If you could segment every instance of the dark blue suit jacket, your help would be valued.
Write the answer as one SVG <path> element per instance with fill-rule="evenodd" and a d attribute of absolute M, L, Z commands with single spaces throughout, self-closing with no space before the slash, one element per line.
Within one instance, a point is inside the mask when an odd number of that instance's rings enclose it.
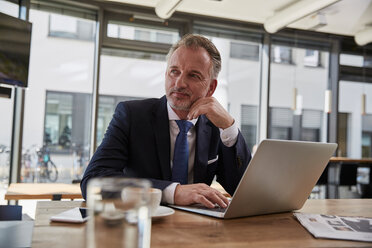
<path fill-rule="evenodd" d="M 136 177 L 149 179 L 154 187 L 162 190 L 172 183 L 171 178 L 170 155 L 170 141 L 169 122 L 166 96 L 161 98 L 122 102 L 117 105 L 115 112 L 106 132 L 103 140 L 91 160 L 84 174 L 81 184 L 82 195 L 86 198 L 86 189 L 88 180 L 95 177 Z M 196 124 L 196 145 L 194 169 L 194 183 L 205 183 L 210 185 L 215 175 L 217 175 L 217 180 L 229 194 L 233 194 L 251 158 L 251 155 L 240 132 L 236 144 L 232 147 L 225 147 L 220 138 L 219 129 L 202 114 Z M 218 160 L 208 165 L 209 160 L 215 159 L 218 154 Z"/>

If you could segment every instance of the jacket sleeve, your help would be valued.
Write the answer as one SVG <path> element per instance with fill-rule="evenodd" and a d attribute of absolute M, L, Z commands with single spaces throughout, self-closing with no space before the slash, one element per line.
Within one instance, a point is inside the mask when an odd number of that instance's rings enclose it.
<path fill-rule="evenodd" d="M 107 129 L 101 144 L 97 149 L 90 161 L 85 172 L 80 185 L 83 197 L 86 199 L 86 193 L 88 180 L 95 177 L 120 177 L 124 176 L 123 171 L 125 169 L 125 165 L 128 160 L 128 135 L 130 126 L 128 121 L 129 115 L 124 103 L 119 103 L 116 108 L 112 119 Z"/>
<path fill-rule="evenodd" d="M 234 146 L 230 147 L 225 146 L 222 142 L 220 142 L 219 149 L 219 162 L 217 176 L 217 180 L 230 195 L 233 195 L 251 159 L 251 154 L 242 135 L 240 131 L 236 142 Z"/>
<path fill-rule="evenodd" d="M 86 194 L 88 181 L 92 178 L 99 177 L 137 177 L 136 173 L 134 173 L 128 165 L 130 144 L 131 114 L 128 106 L 124 101 L 116 106 L 115 112 L 105 134 L 103 141 L 94 154 L 85 172 L 80 185 L 83 197 L 86 199 Z M 147 178 L 152 182 L 152 186 L 162 190 L 173 182 L 169 181 Z"/>

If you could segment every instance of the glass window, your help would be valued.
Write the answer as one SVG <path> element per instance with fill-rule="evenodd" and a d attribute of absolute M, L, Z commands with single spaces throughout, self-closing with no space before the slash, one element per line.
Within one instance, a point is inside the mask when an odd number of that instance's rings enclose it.
<path fill-rule="evenodd" d="M 208 36 L 216 46 L 221 54 L 222 64 L 222 69 L 218 77 L 218 85 L 214 95 L 222 105 L 232 115 L 241 131 L 251 151 L 256 143 L 257 145 L 258 133 L 258 113 L 259 101 L 260 63 L 258 55 L 262 46 L 257 42 L 218 37 L 212 36 Z M 239 48 L 242 54 L 238 55 Z"/>
<path fill-rule="evenodd" d="M 269 109 L 270 117 L 270 123 L 268 132 L 268 136 L 273 139 L 280 139 L 291 140 L 292 138 L 292 133 L 293 113 L 290 108 L 283 108 L 273 107 Z"/>
<path fill-rule="evenodd" d="M 372 156 L 372 132 L 368 131 L 370 132 L 363 131 L 362 134 L 362 157 L 369 158 L 371 158 Z"/>
<path fill-rule="evenodd" d="M 372 56 L 366 56 L 364 57 L 363 66 L 365 67 L 372 68 Z"/>
<path fill-rule="evenodd" d="M 347 139 L 348 131 L 348 120 L 350 119 L 349 114 L 350 113 L 343 113 L 339 112 L 337 116 L 338 131 L 337 129 L 338 148 L 337 152 L 338 152 L 337 156 L 347 157 L 346 151 L 347 151 Z"/>
<path fill-rule="evenodd" d="M 100 144 L 104 136 L 104 134 L 112 118 L 112 116 L 116 107 L 116 106 L 119 102 L 133 100 L 137 100 L 144 99 L 140 97 L 120 96 L 116 96 L 100 95 L 99 98 L 99 108 L 98 112 L 97 129 L 97 146 Z"/>
<path fill-rule="evenodd" d="M 164 78 L 166 67 L 166 59 L 164 54 L 160 54 L 144 52 L 139 52 L 126 50 L 110 49 L 103 49 L 101 57 L 100 78 L 99 101 L 97 132 L 97 146 L 101 143 L 104 134 L 111 119 L 117 104 L 121 101 L 137 99 L 150 98 L 154 97 L 159 98 L 165 94 L 164 87 Z"/>
<path fill-rule="evenodd" d="M 258 113 L 258 106 L 254 106 L 242 105 L 241 108 L 241 132 L 248 146 L 248 147 L 253 148 L 257 141 L 257 127 L 258 119 L 257 121 Z"/>
<path fill-rule="evenodd" d="M 173 40 L 173 34 L 171 33 L 157 32 L 156 35 L 156 42 L 163 43 L 169 43 L 169 41 Z"/>
<path fill-rule="evenodd" d="M 323 118 L 324 116 L 322 111 L 318 110 L 311 110 L 307 109 L 303 111 L 303 115 L 301 115 L 302 119 L 301 120 L 301 128 L 300 132 L 301 137 L 300 139 L 304 141 L 312 141 L 317 142 L 321 141 L 321 137 L 320 137 L 322 125 L 323 123 Z"/>
<path fill-rule="evenodd" d="M 242 59 L 258 61 L 259 59 L 259 54 L 260 48 L 258 44 L 239 43 L 235 42 L 231 42 L 230 55 L 231 58 Z"/>
<path fill-rule="evenodd" d="M 53 92 L 47 91 L 46 102 L 46 112 L 44 128 L 44 144 L 48 146 L 50 150 L 55 152 L 64 151 L 74 148 L 73 145 L 80 144 L 84 138 L 89 138 L 89 129 L 84 128 L 90 125 L 90 119 L 86 117 L 90 115 L 90 110 L 91 94 L 77 93 Z M 72 107 L 79 104 L 79 108 Z"/>
<path fill-rule="evenodd" d="M 113 38 L 118 38 L 123 39 L 143 41 L 161 43 L 168 44 L 172 44 L 176 42 L 180 38 L 179 35 L 178 30 L 169 28 L 165 28 L 150 26 L 134 24 L 135 23 L 127 23 L 123 22 L 109 21 L 107 28 L 107 36 Z"/>
<path fill-rule="evenodd" d="M 362 116 L 362 145 L 361 143 L 362 149 L 362 157 L 369 158 L 371 158 L 372 156 L 372 114 L 367 114 Z"/>
<path fill-rule="evenodd" d="M 305 51 L 304 64 L 305 66 L 314 67 L 319 67 L 321 65 L 320 56 L 320 51 L 307 49 Z"/>
<path fill-rule="evenodd" d="M 93 41 L 95 36 L 95 23 L 91 21 L 78 18 L 57 14 L 49 14 L 49 36 L 58 37 L 77 39 L 84 40 L 89 40 Z"/>
<path fill-rule="evenodd" d="M 72 117 L 72 107 L 73 103 L 72 100 L 73 96 L 71 94 L 59 93 L 55 93 L 47 92 L 46 101 L 46 109 L 44 129 L 44 144 L 49 146 L 49 147 L 53 146 L 57 148 L 62 148 L 67 149 L 71 147 L 71 131 L 72 125 L 71 121 Z M 58 146 L 61 145 L 61 147 Z"/>
<path fill-rule="evenodd" d="M 272 46 L 272 61 L 276 63 L 291 64 L 293 63 L 292 56 L 292 50 L 290 47 L 282 46 Z"/>
<path fill-rule="evenodd" d="M 326 142 L 327 138 L 327 134 L 326 113 L 324 113 L 324 102 L 328 81 L 328 66 L 319 67 L 316 71 L 309 67 L 310 60 L 306 58 L 318 58 L 318 62 L 312 60 L 313 64 L 311 66 L 319 65 L 320 53 L 324 61 L 323 65 L 328 65 L 328 61 L 329 53 L 324 51 L 291 47 L 279 46 L 272 45 L 274 60 L 271 65 L 269 111 L 270 109 L 268 137 L 278 139 L 313 141 L 319 141 Z M 284 60 L 294 65 L 290 66 L 275 61 L 275 54 L 280 55 L 282 58 L 286 56 Z M 281 48 L 285 48 L 284 53 L 280 53 L 283 49 Z M 292 59 L 291 63 L 288 58 Z"/>
<path fill-rule="evenodd" d="M 363 56 L 358 55 L 344 54 L 340 54 L 340 65 L 355 66 L 362 67 L 363 65 Z"/>
<path fill-rule="evenodd" d="M 339 116 L 339 125 L 341 129 L 338 139 L 340 153 L 344 156 L 359 158 L 362 157 L 370 157 L 371 148 L 370 141 L 372 130 L 372 84 L 367 83 L 344 81 L 340 81 L 339 100 L 339 112 L 341 113 Z M 366 97 L 365 106 L 362 106 L 362 97 L 363 93 Z M 363 114 L 363 107 L 367 111 Z"/>
<path fill-rule="evenodd" d="M 87 36 L 83 29 L 79 28 L 80 23 L 87 23 L 94 28 L 97 22 L 60 14 L 58 15 L 46 11 L 30 9 L 30 20 L 33 24 L 30 61 L 29 88 L 26 92 L 25 101 L 23 144 L 25 152 L 24 158 L 35 157 L 37 159 L 26 159 L 22 166 L 22 182 L 53 182 L 70 183 L 75 179 L 80 179 L 90 156 L 89 152 L 91 113 L 91 97 L 93 81 L 94 55 L 94 41 L 80 42 L 76 40 Z M 58 171 L 58 176 L 55 180 L 40 173 L 37 156 L 41 156 L 45 153 L 49 153 L 50 158 L 56 166 Z M 52 34 L 58 34 L 59 39 L 55 39 Z M 27 165 L 31 167 L 31 173 L 28 173 Z M 94 29 L 91 34 L 96 34 Z M 37 154 L 37 150 L 42 152 Z"/>
<path fill-rule="evenodd" d="M 6 201 L 2 200 L 5 199 L 2 197 L 9 182 L 10 164 L 10 156 L 11 138 L 12 132 L 13 112 L 14 90 L 12 88 L 12 94 L 10 99 L 6 98 L 0 97 L 0 121 L 1 125 L 0 134 L 0 204 L 6 204 Z M 8 1 L 0 0 L 0 12 L 14 17 L 18 17 L 18 5 Z M 7 87 L 6 85 L 0 85 L 3 87 Z"/>
<path fill-rule="evenodd" d="M 7 186 L 9 181 L 10 159 L 11 136 L 12 134 L 13 110 L 14 89 L 13 88 L 11 98 L 4 98 L 0 97 L 0 112 L 1 118 L 0 141 L 0 191 Z"/>

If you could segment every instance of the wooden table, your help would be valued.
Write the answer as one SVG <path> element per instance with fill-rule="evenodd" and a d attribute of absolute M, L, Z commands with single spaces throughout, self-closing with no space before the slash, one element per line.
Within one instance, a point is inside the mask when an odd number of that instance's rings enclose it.
<path fill-rule="evenodd" d="M 79 184 L 71 184 L 49 183 L 12 183 L 8 188 L 5 196 L 5 200 L 13 200 L 36 199 L 49 199 L 53 200 L 68 199 L 82 199 L 81 191 Z"/>
<path fill-rule="evenodd" d="M 226 220 L 218 219 L 176 210 L 175 214 L 153 221 L 152 228 L 151 247 L 155 248 L 159 247 L 187 247 L 191 248 L 200 247 L 289 247 L 371 247 L 372 243 L 324 239 L 316 239 L 294 218 L 292 213 L 275 214 Z M 37 207 L 32 246 L 33 248 L 48 247 L 84 247 L 85 224 L 50 223 L 49 217 L 71 207 L 82 206 L 84 202 L 72 201 L 38 202 Z M 327 200 L 308 200 L 300 211 L 310 213 L 317 213 L 348 216 L 357 216 L 372 217 L 372 199 L 329 199 Z"/>
<path fill-rule="evenodd" d="M 372 164 L 372 158 L 358 158 L 360 159 L 355 158 L 341 157 L 331 157 L 330 160 L 330 162 L 335 162 L 350 163 L 367 164 Z"/>
<path fill-rule="evenodd" d="M 339 198 L 339 191 L 340 177 L 341 167 L 344 165 L 358 167 L 370 167 L 372 170 L 372 158 L 358 158 L 338 157 L 331 157 L 329 161 L 329 164 L 327 168 L 328 169 L 327 188 L 326 194 L 326 198 Z M 370 174 L 370 184 L 372 183 L 371 172 Z"/>

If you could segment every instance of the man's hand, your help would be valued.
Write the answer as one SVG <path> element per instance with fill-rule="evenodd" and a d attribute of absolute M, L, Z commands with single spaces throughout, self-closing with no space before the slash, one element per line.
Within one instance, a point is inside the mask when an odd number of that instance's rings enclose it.
<path fill-rule="evenodd" d="M 188 205 L 196 203 L 199 203 L 209 208 L 214 208 L 216 203 L 223 208 L 227 207 L 229 203 L 228 199 L 220 192 L 217 190 L 208 186 L 208 185 L 201 183 L 197 184 L 177 185 L 174 196 L 174 204 L 179 205 Z"/>
<path fill-rule="evenodd" d="M 205 97 L 197 100 L 191 107 L 189 111 L 188 118 L 191 119 L 197 118 L 199 116 L 203 114 L 217 127 L 224 129 L 228 128 L 229 127 L 234 123 L 234 119 L 232 117 L 222 106 L 214 97 Z"/>

